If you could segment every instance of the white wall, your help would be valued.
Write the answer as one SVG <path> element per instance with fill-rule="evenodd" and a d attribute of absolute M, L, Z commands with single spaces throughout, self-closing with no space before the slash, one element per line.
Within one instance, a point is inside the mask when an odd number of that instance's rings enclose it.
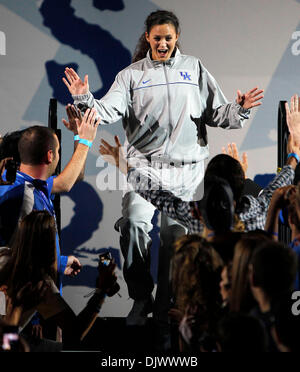
<path fill-rule="evenodd" d="M 300 89 L 300 25 L 299 21 L 300 1 L 264 0 L 243 1 L 239 0 L 164 0 L 156 1 L 138 0 L 102 1 L 102 4 L 125 6 L 122 10 L 103 10 L 94 8 L 92 0 L 72 0 L 71 5 L 75 13 L 71 16 L 62 6 L 69 3 L 61 0 L 57 9 L 57 21 L 59 26 L 59 15 L 64 17 L 65 34 L 60 35 L 50 30 L 46 17 L 42 17 L 40 11 L 43 1 L 0 0 L 0 74 L 1 134 L 35 124 L 47 125 L 48 104 L 55 91 L 54 85 L 63 90 L 62 75 L 47 74 L 46 63 L 55 61 L 55 66 L 77 63 L 79 75 L 89 74 L 91 90 L 96 91 L 104 86 L 103 79 L 109 72 L 109 56 L 114 57 L 116 52 L 128 59 L 133 51 L 138 38 L 143 29 L 143 22 L 148 13 L 158 8 L 175 11 L 181 22 L 181 46 L 184 53 L 198 56 L 219 83 L 228 99 L 234 101 L 237 89 L 245 91 L 257 85 L 265 90 L 264 106 L 253 110 L 251 118 L 243 130 L 229 131 L 208 128 L 211 157 L 219 152 L 222 146 L 230 141 L 236 142 L 242 151 L 247 151 L 249 158 L 249 178 L 259 174 L 275 172 L 277 155 L 277 109 L 279 100 L 287 100 Z M 115 133 L 125 138 L 120 123 L 100 129 L 93 147 L 90 152 L 87 164 L 85 187 L 77 189 L 72 196 L 62 196 L 62 227 L 66 231 L 62 249 L 80 256 L 80 261 L 88 267 L 76 285 L 65 285 L 63 294 L 77 313 L 86 301 L 83 296 L 92 289 L 84 283 L 85 276 L 95 274 L 90 268 L 95 267 L 100 248 L 113 248 L 122 266 L 123 260 L 119 250 L 118 235 L 112 227 L 121 212 L 121 191 L 100 191 L 96 186 L 96 179 L 103 183 L 107 166 L 98 157 L 98 144 L 101 137 L 111 141 Z M 99 50 L 99 60 L 95 61 L 90 53 L 75 46 L 63 40 L 70 28 L 74 27 L 73 18 L 85 21 L 84 27 L 95 26 L 95 32 L 102 31 L 94 46 Z M 102 316 L 125 316 L 131 305 L 122 277 L 122 271 L 118 270 L 119 281 L 122 285 L 120 295 L 107 300 L 102 311 Z M 73 143 L 72 135 L 59 125 L 62 131 L 63 167 L 72 153 Z M 63 104 L 58 104 L 58 119 L 65 117 Z M 75 207 L 84 209 L 84 220 L 79 221 L 80 214 Z M 70 29 L 70 38 L 77 37 L 76 30 Z M 87 41 L 91 33 L 81 35 Z"/>

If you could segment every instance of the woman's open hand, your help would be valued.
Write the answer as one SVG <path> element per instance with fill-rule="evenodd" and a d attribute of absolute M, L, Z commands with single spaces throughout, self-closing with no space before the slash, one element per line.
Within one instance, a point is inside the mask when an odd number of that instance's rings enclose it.
<path fill-rule="evenodd" d="M 76 95 L 87 94 L 89 90 L 88 77 L 89 76 L 85 74 L 84 81 L 82 81 L 74 69 L 66 67 L 65 72 L 65 74 L 66 78 L 63 77 L 62 79 L 69 91 L 72 95 Z"/>
<path fill-rule="evenodd" d="M 265 90 L 260 90 L 258 89 L 260 88 L 256 87 L 247 92 L 243 94 L 242 94 L 240 90 L 237 91 L 237 97 L 236 102 L 246 109 L 250 109 L 254 107 L 258 106 L 262 104 L 263 103 L 259 101 L 264 97 L 261 93 Z"/>
<path fill-rule="evenodd" d="M 108 162 L 113 165 L 114 165 L 119 168 L 122 173 L 127 174 L 128 168 L 127 160 L 126 160 L 123 149 L 118 136 L 114 136 L 116 146 L 112 146 L 107 142 L 103 139 L 101 139 L 101 144 L 99 148 L 99 151 L 103 158 Z"/>

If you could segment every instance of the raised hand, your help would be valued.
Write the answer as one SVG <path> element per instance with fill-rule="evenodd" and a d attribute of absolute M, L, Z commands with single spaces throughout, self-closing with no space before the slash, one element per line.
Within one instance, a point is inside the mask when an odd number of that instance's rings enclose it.
<path fill-rule="evenodd" d="M 300 149 L 298 140 L 296 140 L 297 136 L 297 132 L 296 135 L 291 132 L 288 138 L 286 150 L 287 152 L 287 154 L 294 153 L 296 153 L 299 157 L 300 159 Z M 287 161 L 289 160 L 288 158 Z"/>
<path fill-rule="evenodd" d="M 296 94 L 291 97 L 290 106 L 290 108 L 288 102 L 285 103 L 286 115 L 286 120 L 289 130 L 290 134 L 292 134 L 294 142 L 300 145 L 300 99 L 297 94 Z"/>
<path fill-rule="evenodd" d="M 296 190 L 297 190 L 295 185 L 288 185 L 279 188 L 275 190 L 272 196 L 271 200 L 272 204 L 276 204 L 279 208 L 283 208 L 289 204 L 291 200 L 295 199 L 296 194 Z"/>
<path fill-rule="evenodd" d="M 74 133 L 74 135 L 77 135 L 78 133 L 76 121 L 77 118 L 80 122 L 81 124 L 82 118 L 80 112 L 74 105 L 69 104 L 65 107 L 68 118 L 69 121 L 66 121 L 63 117 L 62 121 L 66 128 Z"/>
<path fill-rule="evenodd" d="M 97 129 L 100 123 L 100 119 L 99 117 L 97 121 L 96 119 L 96 110 L 94 109 L 87 109 L 81 121 L 77 118 L 75 119 L 77 127 L 78 134 L 81 139 L 85 139 L 92 142 L 95 138 L 96 137 Z"/>
<path fill-rule="evenodd" d="M 87 94 L 89 90 L 88 77 L 89 76 L 85 74 L 84 81 L 82 81 L 74 69 L 66 67 L 65 72 L 65 74 L 66 78 L 63 77 L 62 79 L 69 91 L 72 95 L 76 95 Z"/>
<path fill-rule="evenodd" d="M 263 103 L 262 102 L 258 102 L 264 97 L 261 93 L 265 90 L 258 90 L 258 86 L 249 91 L 243 94 L 242 94 L 240 90 L 237 91 L 237 97 L 236 102 L 246 109 L 250 109 L 254 107 L 259 106 Z"/>
<path fill-rule="evenodd" d="M 246 153 L 244 152 L 242 155 L 242 159 L 240 159 L 237 147 L 235 143 L 229 143 L 227 147 L 227 152 L 225 147 L 222 148 L 222 153 L 230 156 L 237 160 L 241 165 L 244 171 L 246 178 L 246 174 L 248 167 L 248 157 Z"/>
<path fill-rule="evenodd" d="M 196 321 L 198 308 L 195 304 L 194 306 L 188 305 L 185 311 L 185 313 L 179 324 L 179 332 L 187 344 L 190 345 L 193 336 L 195 325 L 196 327 Z"/>
<path fill-rule="evenodd" d="M 5 158 L 0 161 L 0 186 L 6 185 L 10 185 L 11 183 L 12 182 L 4 181 L 2 178 L 3 173 L 5 169 L 6 163 L 9 160 L 13 160 L 13 158 L 11 157 L 7 158 Z"/>
<path fill-rule="evenodd" d="M 113 165 L 114 165 L 120 169 L 120 171 L 126 174 L 128 170 L 128 166 L 127 161 L 125 157 L 123 149 L 118 136 L 114 136 L 116 146 L 112 146 L 107 142 L 103 139 L 101 139 L 101 144 L 99 148 L 100 153 L 106 161 Z"/>
<path fill-rule="evenodd" d="M 32 327 L 31 336 L 32 334 L 33 338 L 38 339 L 42 339 L 43 337 L 43 326 L 42 328 L 41 324 L 33 324 Z"/>
<path fill-rule="evenodd" d="M 98 270 L 98 274 L 99 274 L 96 281 L 96 287 L 102 290 L 106 293 L 107 293 L 112 289 L 115 284 L 117 280 L 117 277 L 115 273 L 116 265 L 114 258 L 109 264 L 108 266 L 104 265 L 102 265 L 99 261 Z"/>
<path fill-rule="evenodd" d="M 81 270 L 82 266 L 79 260 L 74 256 L 68 256 L 67 266 L 66 267 L 64 273 L 64 275 L 72 277 L 76 276 Z"/>

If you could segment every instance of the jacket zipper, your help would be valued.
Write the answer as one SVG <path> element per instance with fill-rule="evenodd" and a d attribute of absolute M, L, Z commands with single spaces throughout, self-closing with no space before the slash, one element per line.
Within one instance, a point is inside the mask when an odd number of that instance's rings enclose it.
<path fill-rule="evenodd" d="M 168 123 L 169 134 L 168 136 L 169 140 L 167 143 L 164 153 L 164 155 L 167 155 L 167 151 L 169 146 L 171 133 L 172 133 L 172 129 L 173 129 L 171 121 L 171 108 L 170 101 L 171 101 L 170 97 L 169 82 L 166 69 L 166 65 L 164 61 L 163 64 L 163 68 L 165 76 L 167 87 L 168 105 L 169 125 Z"/>

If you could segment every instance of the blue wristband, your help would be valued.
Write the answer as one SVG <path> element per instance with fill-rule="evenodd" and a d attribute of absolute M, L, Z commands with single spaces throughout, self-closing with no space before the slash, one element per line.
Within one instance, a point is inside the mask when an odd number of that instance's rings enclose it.
<path fill-rule="evenodd" d="M 80 139 L 79 142 L 81 144 L 83 144 L 89 147 L 89 149 L 92 145 L 92 141 L 89 141 L 85 139 Z"/>
<path fill-rule="evenodd" d="M 80 140 L 80 138 L 78 134 L 76 135 L 74 135 L 74 141 Z"/>
<path fill-rule="evenodd" d="M 300 161 L 298 154 L 294 153 L 289 153 L 287 157 L 287 159 L 291 157 L 294 157 L 296 159 L 297 163 L 299 163 L 299 159 Z"/>

